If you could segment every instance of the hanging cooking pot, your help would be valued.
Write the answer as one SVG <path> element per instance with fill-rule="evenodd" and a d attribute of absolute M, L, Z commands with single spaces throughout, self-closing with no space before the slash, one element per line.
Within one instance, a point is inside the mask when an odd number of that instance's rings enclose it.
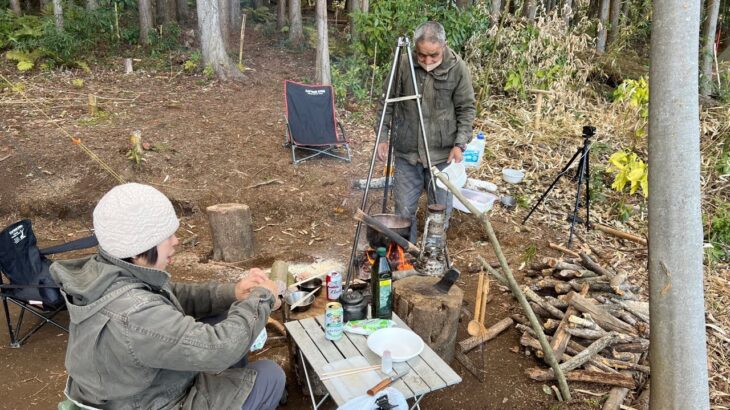
<path fill-rule="evenodd" d="M 408 239 L 410 234 L 411 221 L 410 219 L 393 214 L 376 214 L 370 216 L 375 219 L 404 238 Z M 375 249 L 379 247 L 388 247 L 392 241 L 387 236 L 376 230 L 368 225 L 366 225 L 366 237 L 371 248 Z"/>

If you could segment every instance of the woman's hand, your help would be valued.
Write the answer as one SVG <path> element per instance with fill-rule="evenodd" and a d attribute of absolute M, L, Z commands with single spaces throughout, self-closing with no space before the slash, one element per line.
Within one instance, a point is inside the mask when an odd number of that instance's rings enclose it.
<path fill-rule="evenodd" d="M 235 295 L 237 300 L 242 300 L 248 296 L 253 288 L 260 286 L 269 289 L 276 296 L 278 292 L 278 288 L 260 268 L 253 268 L 249 271 L 249 275 L 237 282 L 235 288 Z"/>

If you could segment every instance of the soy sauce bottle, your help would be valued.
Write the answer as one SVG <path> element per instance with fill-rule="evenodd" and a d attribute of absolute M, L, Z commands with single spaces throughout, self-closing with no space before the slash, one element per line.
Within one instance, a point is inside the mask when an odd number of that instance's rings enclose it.
<path fill-rule="evenodd" d="M 392 273 L 390 265 L 386 255 L 386 249 L 383 247 L 378 247 L 376 253 L 376 257 L 371 270 L 372 301 L 371 306 L 371 318 L 392 319 L 393 296 L 392 291 Z"/>

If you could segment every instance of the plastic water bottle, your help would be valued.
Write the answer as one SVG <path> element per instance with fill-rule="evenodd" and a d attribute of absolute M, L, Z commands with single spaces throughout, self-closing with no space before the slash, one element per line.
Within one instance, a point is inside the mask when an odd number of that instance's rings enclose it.
<path fill-rule="evenodd" d="M 384 350 L 382 354 L 381 369 L 382 372 L 386 374 L 390 374 L 392 371 L 392 359 L 391 352 L 388 350 Z"/>
<path fill-rule="evenodd" d="M 467 146 L 465 151 L 463 155 L 464 159 L 464 164 L 466 168 L 479 168 L 481 165 L 484 150 L 485 146 L 485 137 L 484 133 L 480 131 L 477 135 Z"/>

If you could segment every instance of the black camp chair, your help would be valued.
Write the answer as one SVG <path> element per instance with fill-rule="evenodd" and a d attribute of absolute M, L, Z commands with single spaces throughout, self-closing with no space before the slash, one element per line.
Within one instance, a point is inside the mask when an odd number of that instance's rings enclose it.
<path fill-rule="evenodd" d="M 98 243 L 95 236 L 91 236 L 42 250 L 38 249 L 30 220 L 23 220 L 8 227 L 0 233 L 0 294 L 6 318 L 11 347 L 18 348 L 32 335 L 46 324 L 51 324 L 67 332 L 67 328 L 57 322 L 54 318 L 59 312 L 65 309 L 65 302 L 57 285 L 50 276 L 49 267 L 52 262 L 46 255 L 93 247 Z M 41 320 L 21 337 L 21 332 L 25 311 Z M 8 302 L 20 308 L 15 326 L 11 322 L 10 311 Z M 10 282 L 4 283 L 3 276 Z"/>
<path fill-rule="evenodd" d="M 285 85 L 286 123 L 286 145 L 291 147 L 293 164 L 297 164 L 301 162 L 321 155 L 325 155 L 351 162 L 351 156 L 344 129 L 341 123 L 336 119 L 334 93 L 332 87 L 327 85 L 308 85 L 286 80 Z M 297 157 L 297 150 L 306 151 L 303 157 Z"/>

